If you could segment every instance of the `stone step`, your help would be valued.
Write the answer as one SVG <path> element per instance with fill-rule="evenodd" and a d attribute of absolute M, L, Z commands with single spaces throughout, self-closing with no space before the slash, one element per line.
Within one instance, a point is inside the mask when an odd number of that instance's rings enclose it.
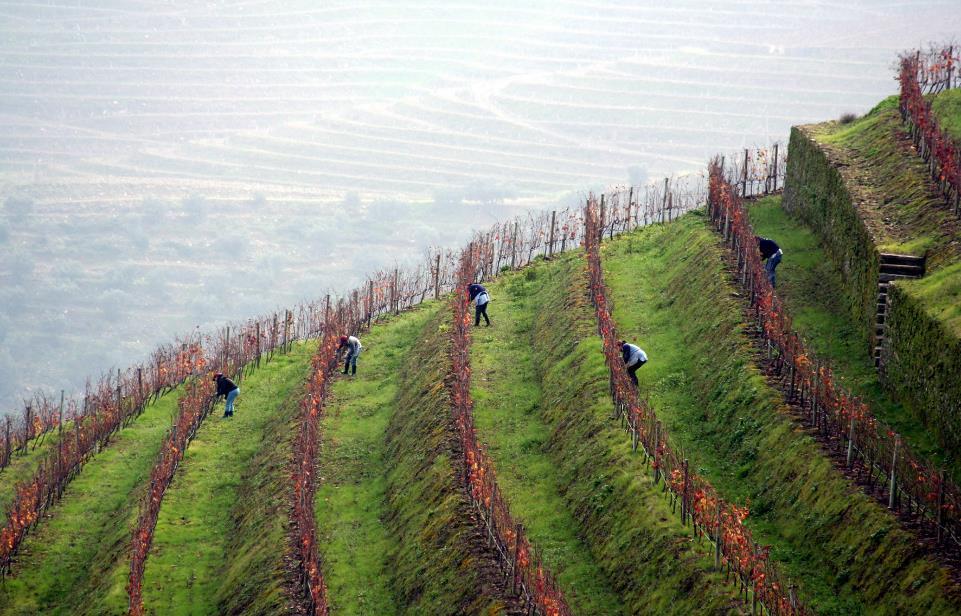
<path fill-rule="evenodd" d="M 918 276 L 913 276 L 895 273 L 881 273 L 879 276 L 879 282 L 889 282 L 900 279 L 916 279 Z"/>
<path fill-rule="evenodd" d="M 887 264 L 882 264 L 880 267 L 880 274 L 900 274 L 916 278 L 922 277 L 924 273 L 924 269 L 916 266 Z"/>
<path fill-rule="evenodd" d="M 923 270 L 925 266 L 926 258 L 913 255 L 908 255 L 889 253 L 880 253 L 879 257 L 881 264 L 889 264 L 910 265 L 919 267 Z"/>

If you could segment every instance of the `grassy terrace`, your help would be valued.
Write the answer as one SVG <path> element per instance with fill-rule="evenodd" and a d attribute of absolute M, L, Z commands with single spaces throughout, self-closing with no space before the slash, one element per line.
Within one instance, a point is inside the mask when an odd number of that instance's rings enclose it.
<path fill-rule="evenodd" d="M 339 378 L 334 384 L 321 425 L 319 484 L 315 502 L 319 548 L 333 613 L 340 616 L 373 614 L 386 615 L 397 613 L 397 600 L 390 583 L 392 575 L 388 555 L 396 549 L 395 540 L 384 527 L 383 521 L 386 516 L 386 471 L 389 466 L 385 450 L 385 436 L 398 390 L 399 372 L 418 340 L 418 336 L 436 309 L 425 306 L 378 324 L 363 338 L 364 351 L 355 377 Z"/>
<path fill-rule="evenodd" d="M 305 379 L 316 343 L 295 344 L 289 355 L 279 355 L 243 380 L 234 418 L 224 419 L 216 412 L 204 423 L 191 443 L 172 483 L 165 495 L 144 577 L 144 602 L 148 610 L 166 614 L 217 614 L 243 594 L 249 594 L 253 603 L 263 600 L 270 604 L 270 597 L 252 597 L 263 590 L 248 587 L 255 574 L 265 574 L 243 565 L 247 560 L 262 558 L 253 549 L 268 550 L 279 560 L 286 549 L 285 539 L 253 546 L 245 535 L 258 532 L 257 525 L 245 522 L 244 510 L 270 510 L 270 503 L 246 502 L 260 498 L 271 498 L 271 490 L 254 490 L 255 460 L 264 463 L 265 452 L 289 445 L 290 434 L 277 433 L 276 426 L 288 424 L 296 414 L 296 404 L 285 403 L 288 397 L 297 392 Z M 280 460 L 273 482 L 283 482 L 287 474 L 283 465 L 287 460 Z M 282 505 L 274 511 L 282 521 L 287 509 Z M 288 496 L 282 488 L 272 497 L 281 501 Z M 265 582 L 276 584 L 279 577 L 266 575 Z M 276 533 L 266 532 L 264 536 L 277 537 Z"/>
<path fill-rule="evenodd" d="M 911 414 L 882 388 L 874 362 L 865 351 L 860 329 L 851 314 L 840 300 L 845 292 L 843 277 L 834 267 L 813 233 L 802 223 L 794 219 L 782 209 L 779 196 L 766 198 L 752 205 L 749 212 L 753 226 L 758 234 L 776 239 L 785 252 L 785 257 L 778 269 L 778 291 L 793 316 L 795 327 L 819 357 L 829 362 L 844 385 L 870 405 L 874 413 L 902 435 L 911 447 L 920 454 L 930 459 L 945 462 L 943 451 L 927 429 Z M 961 480 L 961 465 L 956 461 L 949 467 L 957 480 Z"/>
<path fill-rule="evenodd" d="M 493 559 L 493 553 L 480 529 L 463 485 L 463 457 L 453 419 L 448 391 L 443 382 L 451 370 L 449 327 L 452 316 L 446 303 L 430 313 L 429 318 L 417 334 L 409 353 L 399 365 L 397 394 L 391 402 L 389 421 L 385 433 L 386 510 L 383 521 L 391 540 L 387 554 L 397 612 L 409 614 L 487 614 L 514 613 L 511 598 L 504 593 L 500 571 Z"/>
<path fill-rule="evenodd" d="M 797 429 L 785 413 L 780 395 L 767 384 L 754 365 L 754 349 L 744 334 L 742 308 L 722 266 L 722 251 L 700 214 L 694 214 L 671 225 L 642 230 L 604 246 L 604 266 L 615 309 L 615 319 L 622 334 L 646 349 L 651 361 L 639 373 L 641 391 L 649 396 L 677 445 L 690 457 L 693 467 L 710 479 L 725 497 L 737 503 L 750 503 L 749 523 L 761 543 L 772 545 L 772 556 L 784 564 L 805 600 L 821 614 L 898 613 L 942 613 L 958 611 L 961 601 L 946 572 L 920 553 L 912 536 L 900 530 L 894 518 L 840 475 L 811 438 Z"/>
<path fill-rule="evenodd" d="M 961 144 L 961 89 L 953 89 L 941 93 L 933 97 L 932 107 L 932 111 L 941 127 L 957 141 Z"/>
<path fill-rule="evenodd" d="M 531 282 L 525 272 L 505 275 L 489 287 L 496 300 L 493 305 L 495 327 L 474 328 L 471 356 L 473 374 L 472 389 L 476 425 L 479 440 L 488 447 L 496 466 L 499 486 L 507 499 L 515 516 L 524 523 L 528 535 L 558 580 L 574 612 L 588 614 L 609 614 L 624 613 L 624 607 L 586 545 L 578 538 L 576 520 L 565 504 L 560 492 L 559 469 L 545 448 L 552 432 L 540 413 L 545 398 L 533 358 L 533 319 L 543 307 L 536 280 Z"/>
<path fill-rule="evenodd" d="M 490 399 L 478 402 L 478 421 L 492 429 L 481 429 L 480 437 L 492 443 L 495 460 L 504 476 L 505 490 L 516 491 L 516 481 L 537 484 L 540 491 L 555 484 L 579 538 L 590 548 L 590 555 L 620 599 L 626 613 L 690 614 L 695 612 L 715 614 L 740 613 L 743 609 L 732 589 L 713 568 L 709 545 L 691 541 L 690 528 L 683 528 L 640 453 L 632 453 L 628 437 L 611 418 L 612 406 L 608 389 L 608 378 L 594 312 L 587 296 L 587 279 L 583 253 L 572 253 L 508 276 L 491 307 L 496 328 L 510 327 L 515 318 L 524 328 L 523 313 L 530 314 L 530 330 L 512 353 L 522 353 L 525 345 L 530 345 L 536 386 L 543 398 L 534 413 L 524 405 L 490 414 L 482 408 Z M 537 529 L 535 539 L 543 549 L 561 548 L 556 539 L 568 536 L 569 517 L 563 510 L 544 513 L 544 522 L 535 518 L 539 504 L 511 497 L 511 502 L 529 527 Z M 555 563 L 575 605 L 580 601 L 590 608 L 578 585 L 591 561 L 583 556 L 580 564 Z M 509 459 L 516 441 L 508 431 L 513 422 L 533 440 L 519 442 L 521 453 L 537 464 L 527 473 Z M 500 350 L 497 336 L 490 341 L 475 340 L 479 380 L 485 369 L 500 357 L 482 358 L 478 354 Z M 511 397 L 529 395 L 529 391 L 506 390 Z M 498 369 L 494 377 L 509 380 L 510 375 Z M 576 551 L 575 543 L 567 543 L 566 551 Z M 483 327 L 477 338 L 490 335 Z M 488 386 L 477 380 L 476 389 Z M 547 461 L 555 468 L 542 468 Z"/>
<path fill-rule="evenodd" d="M 896 97 L 888 97 L 863 117 L 847 125 L 842 125 L 835 121 L 803 127 L 830 155 L 832 159 L 842 166 L 847 188 L 857 200 L 860 213 L 879 248 L 884 251 L 913 254 L 929 252 L 928 269 L 936 269 L 961 260 L 961 222 L 947 208 L 929 180 L 923 161 L 917 155 L 906 135 L 898 110 Z"/>
<path fill-rule="evenodd" d="M 90 460 L 79 475 L 67 486 L 62 501 L 51 510 L 51 517 L 40 524 L 24 543 L 13 577 L 0 586 L 0 613 L 31 615 L 43 613 L 60 614 L 125 614 L 127 609 L 126 583 L 129 572 L 129 547 L 147 482 L 164 436 L 177 410 L 178 393 L 173 392 L 152 403 L 132 424 L 113 437 L 110 446 Z"/>
<path fill-rule="evenodd" d="M 59 438 L 56 429 L 50 433 L 29 442 L 24 452 L 12 454 L 10 464 L 0 471 L 0 523 L 5 524 L 7 520 L 7 513 L 15 498 L 17 484 L 34 476 L 41 462 L 46 454 L 56 449 Z"/>
<path fill-rule="evenodd" d="M 907 293 L 920 299 L 928 312 L 945 324 L 948 331 L 961 338 L 961 221 L 947 208 L 930 181 L 923 161 L 912 147 L 900 118 L 896 97 L 889 97 L 864 117 L 848 125 L 829 122 L 805 128 L 821 146 L 826 148 L 833 159 L 846 167 L 843 173 L 849 191 L 861 199 L 859 211 L 881 251 L 912 254 L 927 254 L 929 275 L 921 280 L 901 284 Z M 955 90 L 936 96 L 934 109 L 941 122 L 951 131 L 961 132 L 961 91 Z"/>

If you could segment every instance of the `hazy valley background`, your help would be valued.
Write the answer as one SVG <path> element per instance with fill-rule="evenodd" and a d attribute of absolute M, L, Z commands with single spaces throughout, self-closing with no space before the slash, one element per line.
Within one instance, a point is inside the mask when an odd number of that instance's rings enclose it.
<path fill-rule="evenodd" d="M 786 139 L 790 125 L 864 112 L 895 89 L 892 66 L 897 51 L 961 33 L 961 15 L 956 0 L 903 2 L 562 2 L 355 2 L 60 0 L 51 3 L 0 1 L 0 408 L 14 410 L 35 388 L 80 388 L 87 376 L 143 359 L 158 342 L 356 285 L 373 269 L 417 259 L 428 245 L 456 245 L 476 228 L 524 211 L 572 204 L 587 190 L 700 170 L 710 155 Z"/>

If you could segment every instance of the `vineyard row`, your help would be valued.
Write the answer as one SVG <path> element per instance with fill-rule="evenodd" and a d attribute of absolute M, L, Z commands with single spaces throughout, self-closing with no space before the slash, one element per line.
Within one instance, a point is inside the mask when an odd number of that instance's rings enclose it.
<path fill-rule="evenodd" d="M 694 535 L 707 537 L 714 546 L 714 564 L 717 569 L 725 568 L 727 575 L 732 573 L 746 603 L 751 590 L 752 609 L 756 609 L 759 603 L 770 614 L 781 616 L 809 614 L 809 610 L 798 601 L 793 589 L 777 566 L 769 557 L 767 549 L 756 542 L 744 523 L 749 510 L 724 501 L 708 480 L 690 471 L 688 461 L 670 444 L 668 435 L 649 402 L 639 397 L 639 392 L 625 372 L 601 264 L 600 243 L 604 230 L 601 226 L 597 202 L 591 198 L 586 206 L 584 215 L 586 256 L 588 267 L 590 296 L 595 309 L 599 333 L 610 377 L 610 391 L 615 407 L 615 416 L 626 428 L 631 438 L 632 449 L 641 448 L 651 465 L 655 484 L 663 478 L 665 489 L 670 491 L 674 503 L 680 502 L 680 517 L 683 525 L 692 524 Z"/>
<path fill-rule="evenodd" d="M 899 76 L 900 89 L 899 106 L 902 118 L 907 125 L 915 147 L 927 166 L 932 179 L 946 202 L 953 210 L 956 215 L 961 216 L 961 145 L 942 128 L 932 110 L 932 102 L 925 94 L 934 94 L 961 85 L 961 76 L 955 74 L 961 59 L 961 48 L 950 47 L 933 48 L 923 55 L 920 51 L 901 56 Z"/>
<path fill-rule="evenodd" d="M 775 374 L 786 382 L 789 400 L 804 409 L 807 423 L 822 437 L 830 441 L 845 458 L 845 465 L 866 481 L 868 492 L 886 495 L 887 507 L 897 514 L 929 525 L 938 545 L 948 541 L 956 549 L 961 546 L 961 492 L 942 469 L 937 469 L 911 451 L 900 435 L 877 419 L 866 404 L 839 385 L 830 367 L 815 356 L 793 327 L 790 315 L 771 285 L 758 253 L 755 235 L 738 188 L 730 183 L 720 160 L 711 162 L 708 211 L 715 229 L 721 234 L 737 263 L 738 282 L 749 297 L 756 327 L 762 337 Z"/>

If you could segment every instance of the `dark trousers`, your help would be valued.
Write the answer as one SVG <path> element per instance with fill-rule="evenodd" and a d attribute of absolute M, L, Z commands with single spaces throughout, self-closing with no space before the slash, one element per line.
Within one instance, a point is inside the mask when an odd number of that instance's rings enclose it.
<path fill-rule="evenodd" d="M 642 361 L 627 367 L 627 372 L 631 380 L 636 387 L 638 384 L 638 379 L 636 375 L 637 370 L 641 368 L 646 362 Z"/>
<path fill-rule="evenodd" d="M 357 366 L 357 357 L 354 355 L 348 354 L 345 359 L 343 374 L 348 374 L 349 367 L 352 371 L 351 374 L 356 374 Z"/>
<path fill-rule="evenodd" d="M 488 303 L 483 303 L 485 304 L 475 306 L 475 326 L 479 326 L 481 317 L 482 315 L 487 325 L 490 326 L 490 320 L 487 314 L 487 309 Z"/>

